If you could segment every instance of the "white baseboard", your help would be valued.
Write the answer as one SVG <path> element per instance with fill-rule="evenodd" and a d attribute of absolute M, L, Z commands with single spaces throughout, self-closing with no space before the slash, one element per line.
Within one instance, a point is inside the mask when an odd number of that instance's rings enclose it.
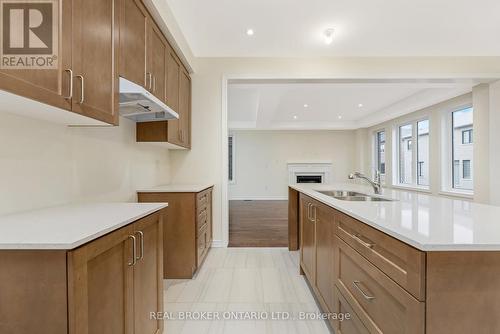
<path fill-rule="evenodd" d="M 274 197 L 233 197 L 228 200 L 232 201 L 230 200 L 245 201 L 283 201 L 288 200 L 288 197 L 284 196 L 278 196 Z"/>
<path fill-rule="evenodd" d="M 229 243 L 226 243 L 222 240 L 213 240 L 211 246 L 215 248 L 227 248 L 228 244 Z"/>

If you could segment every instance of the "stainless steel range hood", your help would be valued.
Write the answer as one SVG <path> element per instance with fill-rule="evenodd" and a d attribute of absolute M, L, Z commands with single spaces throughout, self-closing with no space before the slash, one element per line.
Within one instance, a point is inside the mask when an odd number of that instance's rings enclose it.
<path fill-rule="evenodd" d="M 124 78 L 120 77 L 119 111 L 121 116 L 131 119 L 137 122 L 164 121 L 165 120 L 178 119 L 180 116 L 163 102 L 141 86 L 134 83 Z"/>

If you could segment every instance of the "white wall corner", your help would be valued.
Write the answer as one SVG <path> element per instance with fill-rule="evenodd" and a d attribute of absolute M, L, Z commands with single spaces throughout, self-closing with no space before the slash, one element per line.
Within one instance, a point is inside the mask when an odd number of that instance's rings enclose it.
<path fill-rule="evenodd" d="M 481 84 L 474 87 L 472 92 L 473 108 L 474 112 L 473 116 L 474 132 L 473 172 L 474 188 L 474 201 L 487 204 L 490 203 L 490 116 L 490 88 L 488 84 Z"/>

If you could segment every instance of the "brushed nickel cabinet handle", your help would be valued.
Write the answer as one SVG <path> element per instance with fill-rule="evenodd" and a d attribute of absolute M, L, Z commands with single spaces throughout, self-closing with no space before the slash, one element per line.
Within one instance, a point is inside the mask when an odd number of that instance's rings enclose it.
<path fill-rule="evenodd" d="M 368 248 L 372 248 L 376 245 L 374 243 L 370 243 L 363 240 L 361 235 L 359 234 L 353 234 L 352 237 L 364 246 Z"/>
<path fill-rule="evenodd" d="M 129 261 L 128 266 L 134 266 L 137 262 L 137 252 L 136 241 L 136 237 L 133 235 L 129 235 L 128 238 L 132 240 L 133 249 L 132 252 L 133 252 L 132 257 L 132 262 L 130 262 Z"/>
<path fill-rule="evenodd" d="M 314 205 L 312 205 L 313 218 L 312 222 L 316 222 L 317 218 L 317 207 Z"/>
<path fill-rule="evenodd" d="M 137 260 L 142 260 L 144 257 L 144 233 L 141 231 L 137 231 L 136 234 L 139 234 L 140 238 L 140 256 L 136 257 Z"/>
<path fill-rule="evenodd" d="M 149 90 L 152 90 L 152 73 L 148 72 L 147 71 L 147 75 L 149 83 L 147 86 Z"/>
<path fill-rule="evenodd" d="M 84 95 L 84 77 L 81 75 L 77 75 L 76 78 L 79 78 L 81 82 L 81 94 L 80 99 L 78 103 L 81 104 L 83 104 L 85 98 Z"/>
<path fill-rule="evenodd" d="M 71 99 L 73 95 L 73 71 L 70 69 L 65 69 L 64 71 L 68 73 L 69 73 L 69 94 L 68 96 L 64 96 L 64 99 Z"/>
<path fill-rule="evenodd" d="M 153 76 L 153 90 L 152 88 L 154 94 L 156 91 L 156 76 Z"/>
<path fill-rule="evenodd" d="M 356 281 L 358 280 L 354 281 L 353 280 L 353 284 L 355 288 L 359 291 L 366 300 L 372 300 L 376 298 L 374 297 L 369 295 L 362 290 L 359 285 L 360 283 L 360 281 Z"/>

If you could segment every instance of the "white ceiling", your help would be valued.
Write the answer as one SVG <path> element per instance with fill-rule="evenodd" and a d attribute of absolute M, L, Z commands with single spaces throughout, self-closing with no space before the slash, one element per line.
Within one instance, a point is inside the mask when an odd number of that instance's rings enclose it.
<path fill-rule="evenodd" d="M 401 0 L 236 0 L 166 0 L 172 11 L 195 56 L 202 57 L 234 57 L 269 56 L 273 57 L 328 56 L 485 56 L 500 55 L 500 44 L 497 39 L 500 34 L 500 0 L 421 0 L 417 1 Z M 328 28 L 335 28 L 334 42 L 330 45 L 325 45 L 322 40 L 322 32 Z M 254 36 L 248 37 L 245 31 L 251 27 L 255 32 Z"/>
<path fill-rule="evenodd" d="M 228 89 L 228 124 L 230 129 L 267 129 L 278 130 L 301 129 L 353 129 L 371 126 L 382 122 L 435 104 L 470 91 L 477 82 L 473 80 L 464 80 L 460 82 L 444 81 L 439 82 L 384 80 L 378 82 L 357 80 L 313 81 L 294 81 L 238 80 L 230 83 Z"/>

